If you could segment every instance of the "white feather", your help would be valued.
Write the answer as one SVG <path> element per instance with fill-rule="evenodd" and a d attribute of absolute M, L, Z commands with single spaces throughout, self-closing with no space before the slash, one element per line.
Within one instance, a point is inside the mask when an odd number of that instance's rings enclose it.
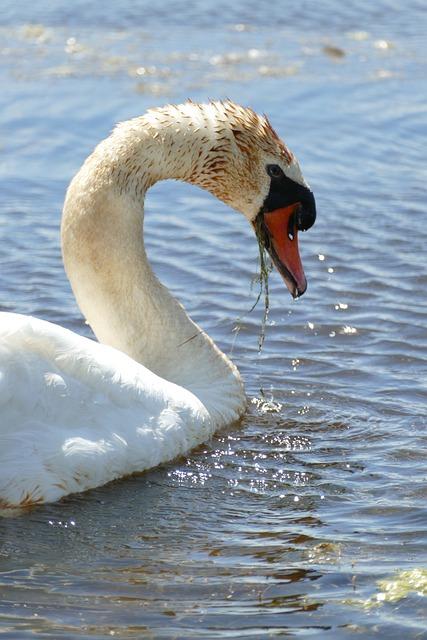
<path fill-rule="evenodd" d="M 186 451 L 209 437 L 217 426 L 200 400 L 188 390 L 160 378 L 143 366 L 112 347 L 100 344 L 46 321 L 9 313 L 0 313 L 0 404 L 1 426 L 0 475 L 0 504 L 11 506 L 56 500 L 64 495 L 102 485 L 110 480 L 155 466 Z"/>

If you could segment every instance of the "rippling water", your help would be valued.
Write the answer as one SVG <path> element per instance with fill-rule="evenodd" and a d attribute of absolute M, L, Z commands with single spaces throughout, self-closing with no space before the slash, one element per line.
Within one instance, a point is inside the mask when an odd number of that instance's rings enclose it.
<path fill-rule="evenodd" d="M 426 638 L 427 512 L 426 508 L 427 282 L 425 193 L 426 75 L 425 46 L 426 21 L 423 3 L 412 0 L 403 7 L 394 0 L 319 3 L 197 2 L 146 3 L 20 2 L 3 1 L 0 19 L 0 309 L 37 315 L 88 335 L 62 269 L 58 231 L 65 186 L 86 156 L 115 123 L 164 102 L 227 96 L 264 112 L 298 157 L 316 196 L 319 216 L 315 227 L 300 238 L 309 288 L 304 298 L 293 303 L 276 273 L 271 277 L 272 305 L 263 352 L 257 353 L 262 309 L 247 315 L 256 294 L 250 285 L 257 268 L 255 240 L 244 220 L 205 193 L 175 182 L 158 185 L 149 193 L 146 220 L 148 248 L 157 273 L 240 368 L 250 401 L 245 419 L 188 456 L 156 470 L 0 522 L 0 633 L 7 638 L 312 638 Z"/>

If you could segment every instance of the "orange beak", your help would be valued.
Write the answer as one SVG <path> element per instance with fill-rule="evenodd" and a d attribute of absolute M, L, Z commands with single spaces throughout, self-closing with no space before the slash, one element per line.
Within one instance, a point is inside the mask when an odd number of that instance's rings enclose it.
<path fill-rule="evenodd" d="M 307 284 L 299 252 L 298 244 L 297 213 L 300 207 L 300 203 L 296 203 L 285 207 L 261 214 L 263 217 L 264 237 L 265 245 L 277 269 L 282 276 L 292 296 L 296 298 L 304 294 L 307 288 Z"/>

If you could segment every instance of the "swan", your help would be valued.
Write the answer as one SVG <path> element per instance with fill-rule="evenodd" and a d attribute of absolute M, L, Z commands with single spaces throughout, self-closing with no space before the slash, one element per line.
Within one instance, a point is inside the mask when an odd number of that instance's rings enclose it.
<path fill-rule="evenodd" d="M 46 321 L 13 313 L 0 312 L 0 508 L 25 507 L 55 500 L 161 464 L 207 440 L 216 430 L 240 418 L 244 412 L 246 403 L 242 381 L 236 366 L 188 316 L 183 307 L 158 280 L 148 261 L 143 240 L 144 195 L 157 180 L 177 179 L 202 187 L 241 213 L 256 228 L 293 297 L 304 294 L 306 281 L 298 250 L 297 232 L 311 227 L 317 214 L 313 194 L 303 177 L 298 162 L 273 129 L 267 117 L 227 100 L 198 104 L 189 102 L 149 110 L 143 115 L 117 125 L 85 161 L 67 189 L 61 224 L 61 241 L 64 266 L 79 307 L 99 342 L 89 339 Z"/>

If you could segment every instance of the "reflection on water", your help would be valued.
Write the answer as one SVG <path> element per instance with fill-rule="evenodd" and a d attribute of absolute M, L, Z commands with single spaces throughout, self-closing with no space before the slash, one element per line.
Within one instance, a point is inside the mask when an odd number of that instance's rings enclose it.
<path fill-rule="evenodd" d="M 155 187 L 148 197 L 146 223 L 148 249 L 157 273 L 224 350 L 231 352 L 245 379 L 249 400 L 246 418 L 171 465 L 32 511 L 0 518 L 0 631 L 9 638 L 259 638 L 292 636 L 330 638 L 424 638 L 425 630 L 426 507 L 426 411 L 427 371 L 424 147 L 420 141 L 427 124 L 420 80 L 424 77 L 424 14 L 415 1 L 403 12 L 392 0 L 343 6 L 335 2 L 266 6 L 261 3 L 208 4 L 207 0 L 169 6 L 118 2 L 100 12 L 93 3 L 40 2 L 23 10 L 6 0 L 0 27 L 0 158 L 1 308 L 43 317 L 88 335 L 65 278 L 59 249 L 59 214 L 67 182 L 97 141 L 106 136 L 113 123 L 164 102 L 227 96 L 266 113 L 299 158 L 317 199 L 319 214 L 315 227 L 300 239 L 309 288 L 304 298 L 292 303 L 276 274 L 271 279 L 271 307 L 264 349 L 257 353 L 262 308 L 249 313 L 255 294 L 250 285 L 256 270 L 256 242 L 241 218 L 202 192 L 170 182 Z"/>

